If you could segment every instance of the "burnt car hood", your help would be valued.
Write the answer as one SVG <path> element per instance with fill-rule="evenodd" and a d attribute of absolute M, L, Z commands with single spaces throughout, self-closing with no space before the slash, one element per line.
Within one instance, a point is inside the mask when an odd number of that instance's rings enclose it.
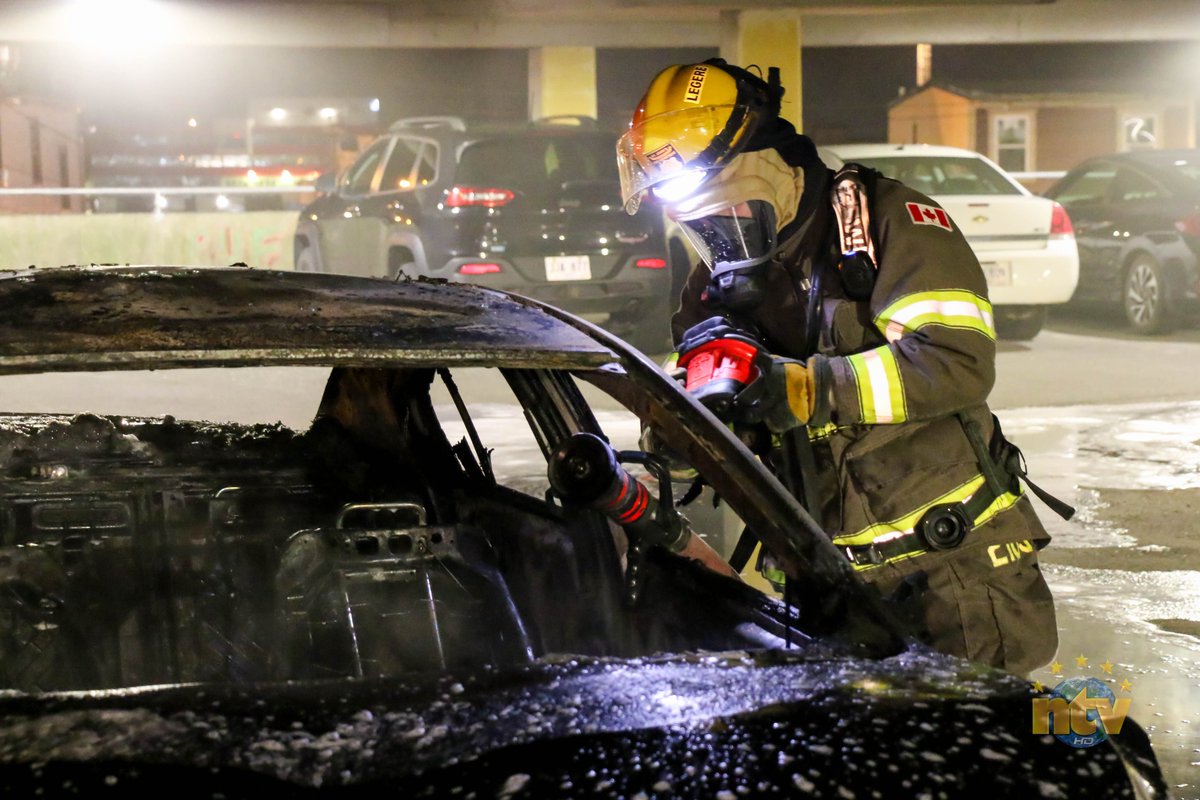
<path fill-rule="evenodd" d="M 1145 734 L 1130 720 L 1121 734 L 1092 749 L 1076 749 L 1029 730 L 1031 693 L 1027 682 L 991 669 L 924 651 L 912 651 L 884 660 L 840 658 L 801 650 L 723 653 L 630 660 L 573 658 L 512 669 L 404 680 L 172 687 L 0 697 L 0 788 L 23 796 L 159 790 L 178 796 L 243 797 L 265 792 L 447 797 L 687 797 L 788 796 L 815 791 L 834 797 L 907 796 L 1130 796 L 1125 764 L 1158 775 Z"/>

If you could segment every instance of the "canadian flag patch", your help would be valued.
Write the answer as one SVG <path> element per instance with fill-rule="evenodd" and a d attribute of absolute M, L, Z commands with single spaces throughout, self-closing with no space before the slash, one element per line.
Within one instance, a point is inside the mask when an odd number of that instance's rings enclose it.
<path fill-rule="evenodd" d="M 934 225 L 949 231 L 953 230 L 949 216 L 943 209 L 913 202 L 909 202 L 905 205 L 914 224 Z"/>

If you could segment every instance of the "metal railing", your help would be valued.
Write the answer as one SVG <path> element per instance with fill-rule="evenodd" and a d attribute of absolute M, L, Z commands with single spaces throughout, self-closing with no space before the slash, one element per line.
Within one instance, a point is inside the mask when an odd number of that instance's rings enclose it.
<path fill-rule="evenodd" d="M 1015 179 L 1019 181 L 1032 180 L 1056 180 L 1062 177 L 1066 174 L 1066 170 L 1058 170 L 1056 171 L 1032 171 L 1010 172 L 1009 174 Z"/>
<path fill-rule="evenodd" d="M 312 185 L 290 186 L 193 186 L 121 187 L 22 187 L 0 188 L 0 214 L 17 215 L 25 214 L 140 213 L 166 214 L 200 212 L 237 213 L 245 211 L 278 210 L 297 211 L 313 199 L 321 190 Z"/>
<path fill-rule="evenodd" d="M 229 196 L 244 195 L 297 194 L 313 193 L 319 191 L 312 185 L 289 187 L 226 187 L 214 186 L 192 187 L 26 187 L 0 188 L 0 196 L 124 196 L 133 195 L 148 196 L 161 195 L 165 196 L 188 195 L 225 195 Z"/>

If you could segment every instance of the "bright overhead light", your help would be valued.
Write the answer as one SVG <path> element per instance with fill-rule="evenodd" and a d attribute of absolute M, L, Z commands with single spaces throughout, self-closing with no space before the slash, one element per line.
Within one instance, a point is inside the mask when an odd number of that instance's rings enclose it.
<path fill-rule="evenodd" d="M 320 118 L 324 121 L 329 122 L 336 121 L 338 114 L 337 109 L 332 107 L 325 107 L 320 109 L 318 113 Z"/>
<path fill-rule="evenodd" d="M 288 113 L 287 110 L 281 107 L 274 107 L 269 112 L 269 116 L 273 121 L 280 122 L 286 119 Z"/>
<path fill-rule="evenodd" d="M 71 0 L 64 8 L 64 29 L 75 42 L 98 47 L 119 54 L 152 48 L 173 39 L 177 21 L 168 4 L 159 0 Z"/>

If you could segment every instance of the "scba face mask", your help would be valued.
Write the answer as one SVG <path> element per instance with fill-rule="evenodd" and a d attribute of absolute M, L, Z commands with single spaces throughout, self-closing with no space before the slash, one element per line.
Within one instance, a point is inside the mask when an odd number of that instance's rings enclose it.
<path fill-rule="evenodd" d="M 760 200 L 749 200 L 710 215 L 689 220 L 680 220 L 680 227 L 711 271 L 711 277 L 703 296 L 704 302 L 730 311 L 747 312 L 757 307 L 764 298 L 766 267 L 775 257 L 777 246 L 776 214 L 771 203 Z"/>
<path fill-rule="evenodd" d="M 681 228 L 700 256 L 714 273 L 719 268 L 747 268 L 770 259 L 775 250 L 777 221 L 772 203 L 761 200 L 749 200 L 700 218 L 680 221 Z"/>

